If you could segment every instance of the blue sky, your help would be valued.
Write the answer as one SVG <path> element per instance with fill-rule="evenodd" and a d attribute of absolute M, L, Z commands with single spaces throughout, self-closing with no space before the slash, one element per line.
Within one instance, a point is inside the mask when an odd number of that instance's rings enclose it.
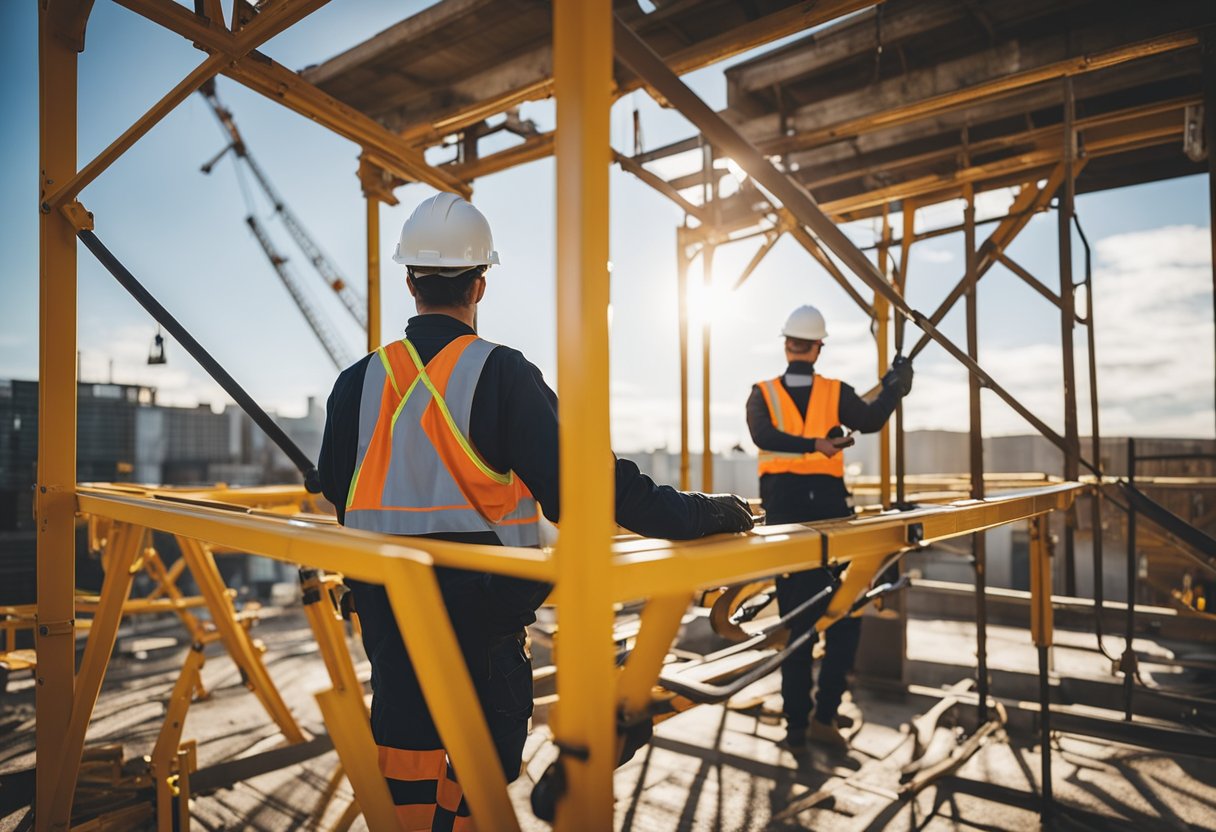
<path fill-rule="evenodd" d="M 284 413 L 299 414 L 308 396 L 327 396 L 335 371 L 245 228 L 243 202 L 229 160 L 205 177 L 198 168 L 225 143 L 203 99 L 193 96 L 80 196 L 97 218 L 97 234 L 263 404 Z M 1078 210 L 1095 250 L 1100 397 L 1106 435 L 1212 435 L 1212 307 L 1206 180 L 1191 178 L 1079 198 Z M 675 445 L 678 416 L 674 230 L 683 214 L 643 184 L 614 169 L 611 237 L 613 270 L 612 379 L 614 444 L 621 450 Z M 747 438 L 742 409 L 751 383 L 782 371 L 777 331 L 791 307 L 810 302 L 822 306 L 833 334 L 819 369 L 864 389 L 874 383 L 874 352 L 864 318 L 796 244 L 783 239 L 739 293 L 718 290 L 704 306 L 715 313 L 713 380 L 714 445 L 721 450 Z M 0 3 L 0 105 L 4 114 L 0 166 L 0 248 L 8 254 L 0 282 L 0 377 L 37 377 L 37 175 L 36 3 Z M 521 349 L 555 382 L 553 163 L 546 159 L 476 182 L 474 201 L 490 218 L 504 265 L 493 270 L 479 319 L 483 336 Z M 329 255 L 357 286 L 365 280 L 364 207 L 355 175 L 357 147 L 224 78 L 219 90 L 265 170 Z M 79 154 L 83 165 L 203 58 L 186 41 L 107 1 L 95 6 L 81 63 Z M 219 403 L 224 397 L 176 344 L 169 343 L 169 365 L 149 368 L 144 361 L 156 327 L 82 248 L 80 259 L 79 339 L 84 379 L 105 379 L 112 359 L 115 380 L 155 385 L 165 401 Z M 981 363 L 1057 429 L 1061 428 L 1058 314 L 1006 271 L 997 267 L 980 286 Z M 266 52 L 293 69 L 322 61 L 428 4 L 380 0 L 337 0 L 265 47 Z M 966 429 L 966 375 L 933 346 L 917 362 L 918 382 L 907 410 L 910 427 Z M 914 246 L 908 295 L 914 306 L 930 312 L 962 273 L 961 234 Z M 398 334 L 409 314 L 401 273 L 388 259 L 399 224 L 430 190 L 415 184 L 398 190 L 402 206 L 382 209 L 384 338 Z M 693 133 L 683 118 L 637 93 L 620 101 L 613 114 L 613 145 L 632 151 L 632 109 L 639 107 L 649 148 Z M 1057 285 L 1056 218 L 1035 218 L 1010 253 L 1049 285 Z M 298 274 L 354 352 L 363 340 L 341 307 L 296 256 Z M 731 285 L 751 255 L 755 243 L 741 243 L 718 251 L 715 285 Z M 985 425 L 989 434 L 1027 432 L 1019 418 L 985 392 Z M 685 78 L 715 108 L 726 103 L 721 64 Z M 921 219 L 926 227 L 958 222 L 959 206 L 950 204 Z M 523 108 L 544 129 L 553 125 L 552 101 Z M 980 202 L 981 215 L 1000 213 L 1009 195 L 992 193 Z M 847 230 L 861 244 L 873 241 L 876 227 L 867 221 Z M 1083 329 L 1077 331 L 1079 386 L 1086 391 Z M 962 342 L 962 305 L 943 330 Z M 280 226 L 270 225 L 281 249 L 295 254 Z M 700 370 L 694 359 L 692 394 L 699 403 Z"/>

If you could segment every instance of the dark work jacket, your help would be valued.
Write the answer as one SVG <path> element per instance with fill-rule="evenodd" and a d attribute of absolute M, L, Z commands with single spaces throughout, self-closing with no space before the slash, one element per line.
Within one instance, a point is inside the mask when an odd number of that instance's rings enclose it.
<path fill-rule="evenodd" d="M 500 472 L 513 471 L 527 485 L 549 520 L 559 522 L 560 512 L 557 399 L 537 367 L 516 350 L 501 345 L 490 353 L 475 390 L 469 429 L 471 443 L 490 467 Z M 447 569 L 436 570 L 456 627 L 503 634 L 515 632 L 535 620 L 534 612 L 550 589 L 546 585 L 500 576 Z M 630 530 L 647 537 L 690 539 L 712 531 L 704 500 L 655 483 L 628 459 L 615 460 L 616 522 Z M 345 501 L 356 465 L 360 399 L 366 367 L 374 352 L 340 374 L 327 404 L 327 420 L 318 468 L 324 495 L 337 507 L 339 523 L 344 521 Z M 474 333 L 474 329 L 447 315 L 419 315 L 409 320 L 405 334 L 427 363 L 455 338 Z M 497 546 L 499 539 L 491 532 L 436 535 L 438 539 Z M 464 608 L 469 614 L 451 609 L 455 605 Z"/>
<path fill-rule="evenodd" d="M 848 492 L 842 479 L 831 475 L 782 473 L 761 475 L 760 491 L 767 524 L 808 522 L 852 515 L 852 509 L 848 504 Z M 815 439 L 782 432 L 774 425 L 759 384 L 753 386 L 746 408 L 748 426 L 753 441 L 761 450 L 790 453 L 815 452 Z M 898 392 L 893 388 L 884 388 L 872 403 L 864 401 L 849 384 L 841 382 L 838 416 L 841 425 L 861 433 L 872 433 L 881 430 L 898 402 Z M 780 381 L 805 418 L 812 386 L 789 385 L 785 375 L 812 376 L 815 366 L 809 362 L 796 361 L 789 364 Z"/>

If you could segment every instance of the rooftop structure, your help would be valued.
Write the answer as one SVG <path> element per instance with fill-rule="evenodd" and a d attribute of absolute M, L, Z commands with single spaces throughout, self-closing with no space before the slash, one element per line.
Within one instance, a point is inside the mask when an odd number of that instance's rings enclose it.
<path fill-rule="evenodd" d="M 885 565 L 928 544 L 968 539 L 975 564 L 975 694 L 975 721 L 939 761 L 919 755 L 905 787 L 883 781 L 884 817 L 960 768 L 1013 721 L 988 668 L 984 530 L 1025 523 L 1030 591 L 1016 597 L 1031 625 L 1021 643 L 1036 665 L 1037 706 L 1022 708 L 1040 742 L 1027 790 L 995 791 L 1042 814 L 1086 811 L 1069 792 L 1054 800 L 1052 727 L 1194 755 L 1211 755 L 1207 700 L 1145 684 L 1137 643 L 1138 518 L 1202 570 L 1216 569 L 1212 536 L 1151 498 L 1136 477 L 1141 461 L 1164 461 L 1128 443 L 1126 480 L 1104 478 L 1096 401 L 1091 413 L 1091 448 L 1081 447 L 1073 339 L 1078 320 L 1086 325 L 1092 363 L 1093 308 L 1079 309 L 1072 260 L 1075 192 L 1187 173 L 1216 134 L 1210 3 L 1125 3 L 721 3 L 564 0 L 548 5 L 445 0 L 327 63 L 297 74 L 255 51 L 324 0 L 273 0 L 258 7 L 201 0 L 194 9 L 161 0 L 118 1 L 204 50 L 207 57 L 140 120 L 83 168 L 76 162 L 75 79 L 90 3 L 52 0 L 40 7 L 42 331 L 38 491 L 39 600 L 20 622 L 36 629 L 37 716 L 37 828 L 67 828 L 78 791 L 85 737 L 123 616 L 176 599 L 173 575 L 158 575 L 155 597 L 129 599 L 133 574 L 157 562 L 147 529 L 175 536 L 215 618 L 216 634 L 202 630 L 184 659 L 151 760 L 103 760 L 114 794 L 154 794 L 114 809 L 109 822 L 154 818 L 163 830 L 188 822 L 191 782 L 216 784 L 181 731 L 204 658 L 204 639 L 222 639 L 295 755 L 308 743 L 250 644 L 215 568 L 214 553 L 233 549 L 304 565 L 305 610 L 331 685 L 316 700 L 356 802 L 370 829 L 396 826 L 388 789 L 378 770 L 361 686 L 334 602 L 339 575 L 383 584 L 478 826 L 510 830 L 525 826 L 488 744 L 490 739 L 435 579 L 435 566 L 491 571 L 553 583 L 561 622 L 549 787 L 560 830 L 612 827 L 618 733 L 632 725 L 734 697 L 772 672 L 784 655 L 780 621 L 746 633 L 734 613 L 764 592 L 768 576 L 811 566 L 848 566 L 816 625 L 822 628 L 903 584 L 868 587 Z M 188 335 L 101 241 L 78 194 L 169 111 L 220 72 L 359 144 L 361 184 L 368 199 L 368 332 L 380 332 L 378 206 L 406 181 L 469 194 L 473 180 L 529 159 L 555 154 L 563 513 L 556 550 L 514 549 L 345 533 L 300 488 L 178 491 L 77 485 L 75 351 L 77 238 L 179 340 Z M 745 238 L 763 238 L 742 283 L 780 235 L 791 234 L 874 322 L 880 373 L 896 352 L 914 355 L 935 342 L 970 373 L 971 427 L 966 493 L 919 493 L 907 474 L 901 419 L 881 447 L 877 502 L 858 518 L 682 544 L 614 537 L 608 421 L 608 165 L 611 159 L 686 210 L 676 280 L 685 299 L 690 261 Z M 1073 672 L 1064 664 L 1050 670 L 1055 608 L 1092 610 L 1100 628 L 1113 608 L 1100 597 L 1076 599 L 1078 520 L 1102 530 L 1116 504 L 1126 511 L 1128 548 L 1122 653 L 1099 632 L 1094 649 L 1117 669 L 1123 712 L 1075 713 L 1052 691 Z M 1038 290 L 1061 323 L 1065 428 L 1055 432 L 977 363 L 976 284 L 998 262 Z M 966 273 L 932 315 L 907 304 L 908 256 L 919 206 L 961 197 Z M 1063 480 L 986 485 L 980 387 L 997 394 L 1062 453 Z M 627 157 L 608 144 L 612 96 L 637 87 L 682 112 L 699 132 L 680 145 Z M 684 85 L 678 74 L 858 11 L 803 42 L 734 67 L 728 110 L 717 114 Z M 1009 258 L 1005 246 L 1057 197 L 1061 278 L 1055 290 Z M 732 647 L 666 661 L 696 591 Z M 79 514 L 109 566 L 101 596 L 83 604 L 73 593 L 72 548 Z M 1014 205 L 982 245 L 976 241 L 975 191 L 1014 186 Z M 557 100 L 557 130 L 542 135 L 510 113 L 519 102 L 553 94 Z M 873 260 L 840 231 L 836 220 L 880 215 L 885 231 Z M 668 181 L 647 166 L 665 153 L 698 153 L 698 177 Z M 968 312 L 967 345 L 956 345 L 936 324 L 964 296 Z M 906 616 L 884 616 L 882 647 L 902 660 Z M 196 343 L 193 352 L 257 418 L 257 407 Z M 686 303 L 681 305 L 682 423 L 689 421 Z M 1195 593 L 1173 596 L 1178 613 L 1209 625 L 1211 617 Z M 503 130 L 520 136 L 516 146 L 483 156 L 480 139 Z M 430 165 L 424 152 L 453 136 L 460 151 L 449 164 Z M 76 615 L 93 612 L 79 672 L 75 670 Z M 614 604 L 642 610 L 627 628 L 614 630 Z M 1145 716 L 1148 701 L 1173 703 L 1175 721 Z M 1048 517 L 1068 517 L 1055 560 Z M 717 160 L 736 168 L 737 192 L 726 192 Z M 282 436 L 278 439 L 307 476 L 308 458 Z M 1157 656 L 1182 665 L 1210 670 L 1210 659 Z M 685 429 L 681 480 L 691 480 Z M 889 221 L 896 210 L 904 216 L 898 240 Z M 924 334 L 905 350 L 909 326 Z M 707 382 L 703 434 L 710 437 Z M 1102 534 L 1094 534 L 1099 576 Z"/>

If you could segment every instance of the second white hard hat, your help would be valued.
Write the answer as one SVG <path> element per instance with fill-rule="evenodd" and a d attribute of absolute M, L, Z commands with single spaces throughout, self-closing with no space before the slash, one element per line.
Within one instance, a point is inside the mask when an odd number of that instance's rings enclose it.
<path fill-rule="evenodd" d="M 499 264 L 499 256 L 494 246 L 489 222 L 479 210 L 456 194 L 442 192 L 420 203 L 403 225 L 393 260 L 397 263 L 413 267 L 441 270 L 443 274 L 455 274 L 473 267 Z"/>
<path fill-rule="evenodd" d="M 782 336 L 805 340 L 816 341 L 821 340 L 827 337 L 825 319 L 816 307 L 809 305 L 804 305 L 796 309 L 791 313 L 782 330 Z"/>

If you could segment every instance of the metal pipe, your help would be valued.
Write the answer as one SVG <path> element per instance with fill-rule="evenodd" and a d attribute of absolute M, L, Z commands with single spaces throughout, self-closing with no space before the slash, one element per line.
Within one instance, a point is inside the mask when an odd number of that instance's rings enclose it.
<path fill-rule="evenodd" d="M 1077 215 L 1074 211 L 1072 220 L 1085 252 L 1086 313 L 1085 317 L 1091 418 L 1091 454 L 1098 469 L 1097 475 L 1100 483 L 1103 475 L 1099 414 L 1099 401 L 1097 384 L 1096 341 L 1094 315 L 1092 269 L 1092 251 Z M 1094 576 L 1093 594 L 1096 610 L 1102 610 L 1104 599 L 1104 535 L 1102 514 L 1103 508 L 1103 489 L 1098 485 L 1090 494 L 1090 504 L 1091 540 Z M 1095 618 L 1095 634 L 1099 651 L 1113 662 L 1115 658 L 1107 653 L 1103 640 L 1103 627 L 1100 613 Z"/>
<path fill-rule="evenodd" d="M 1060 317 L 1064 398 L 1064 478 L 1075 482 L 1079 476 L 1079 445 L 1074 347 L 1075 307 L 1075 288 L 1072 275 L 1072 253 L 1071 238 L 1075 191 L 1074 160 L 1076 155 L 1075 104 L 1072 78 L 1068 75 L 1062 80 L 1064 92 L 1063 135 L 1064 141 L 1063 162 L 1065 170 L 1057 215 L 1058 220 Z M 1064 520 L 1064 578 L 1066 595 L 1076 596 L 1075 536 L 1076 526 L 1076 512 L 1066 512 Z"/>
<path fill-rule="evenodd" d="M 1125 630 L 1125 644 L 1121 665 L 1124 675 L 1124 719 L 1130 722 L 1133 718 L 1133 700 L 1137 661 L 1133 647 L 1137 577 L 1136 536 L 1137 532 L 1136 519 L 1137 513 L 1134 503 L 1129 500 L 1127 516 L 1126 603 Z M 1134 487 L 1136 459 L 1134 438 L 1129 437 L 1127 445 L 1127 473 L 1128 483 Z"/>
<path fill-rule="evenodd" d="M 1050 714 L 1051 716 L 1048 646 L 1042 645 L 1037 648 L 1038 656 L 1039 684 L 1041 764 L 1041 801 L 1040 816 L 1045 820 L 1052 814 L 1054 801 L 1051 765 Z"/>
<path fill-rule="evenodd" d="M 873 312 L 876 325 L 877 375 L 881 380 L 887 371 L 889 362 L 890 306 L 881 296 L 874 293 Z M 889 509 L 891 505 L 891 440 L 889 424 L 884 423 L 879 435 L 879 483 L 880 499 L 883 509 Z M 878 268 L 884 279 L 889 279 L 890 251 L 888 244 L 878 248 L 877 256 Z M 889 216 L 889 205 L 884 203 L 882 213 L 882 240 L 889 242 L 891 235 Z"/>
<path fill-rule="evenodd" d="M 81 230 L 77 236 L 119 283 L 159 324 L 167 330 L 242 409 L 284 453 L 303 476 L 306 489 L 313 493 L 320 493 L 319 477 L 315 465 L 281 428 L 248 394 L 207 351 L 150 293 L 101 242 L 91 230 Z"/>
<path fill-rule="evenodd" d="M 686 491 L 690 489 L 689 400 L 689 326 L 688 303 L 688 269 L 691 261 L 685 250 L 684 228 L 677 229 L 677 272 L 678 320 L 680 395 L 680 489 Z"/>
<path fill-rule="evenodd" d="M 979 716 L 981 724 L 988 720 L 988 690 L 989 686 L 986 645 L 987 610 L 986 603 L 986 537 L 984 532 L 978 532 L 971 537 L 976 591 L 977 684 Z M 974 190 L 967 188 L 967 201 L 964 210 L 964 221 L 965 258 L 968 283 L 965 299 L 966 307 L 966 332 L 968 355 L 974 360 L 978 360 L 978 337 L 977 272 L 974 215 Z M 982 414 L 979 382 L 974 376 L 969 376 L 969 447 L 971 487 L 970 496 L 974 499 L 984 499 Z"/>
<path fill-rule="evenodd" d="M 713 493 L 713 463 L 711 435 L 711 358 L 713 269 L 715 246 L 707 243 L 702 252 L 703 288 L 704 297 L 702 305 L 702 451 L 701 460 L 701 490 L 708 493 Z"/>

